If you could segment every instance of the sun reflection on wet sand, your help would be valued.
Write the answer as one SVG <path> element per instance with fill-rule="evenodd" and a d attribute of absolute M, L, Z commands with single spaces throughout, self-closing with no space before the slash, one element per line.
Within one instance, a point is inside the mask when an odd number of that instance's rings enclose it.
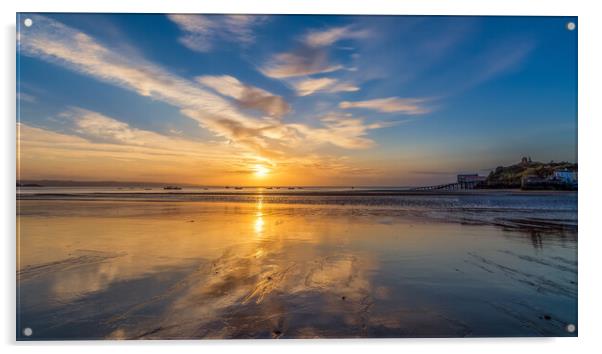
<path fill-rule="evenodd" d="M 263 196 L 259 196 L 256 203 L 256 216 L 254 224 L 254 231 L 257 236 L 261 236 L 263 233 L 264 225 L 265 223 L 263 217 Z"/>

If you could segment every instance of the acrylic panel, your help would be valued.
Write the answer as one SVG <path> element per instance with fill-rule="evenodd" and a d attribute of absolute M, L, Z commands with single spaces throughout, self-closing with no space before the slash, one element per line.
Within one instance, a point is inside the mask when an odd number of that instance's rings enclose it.
<path fill-rule="evenodd" d="M 17 270 L 16 336 L 18 340 L 151 339 L 494 337 L 577 336 L 577 17 L 124 14 L 20 13 L 17 17 Z"/>

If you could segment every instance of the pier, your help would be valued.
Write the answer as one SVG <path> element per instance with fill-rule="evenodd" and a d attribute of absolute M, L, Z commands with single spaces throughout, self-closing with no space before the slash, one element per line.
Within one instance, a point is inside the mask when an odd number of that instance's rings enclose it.
<path fill-rule="evenodd" d="M 468 182 L 459 182 L 444 184 L 429 186 L 416 187 L 411 190 L 416 191 L 426 191 L 433 190 L 448 191 L 465 190 L 469 190 L 477 188 L 482 182 L 480 181 L 470 181 Z"/>
<path fill-rule="evenodd" d="M 485 182 L 486 178 L 477 174 L 458 174 L 457 177 L 457 182 L 430 186 L 417 187 L 412 189 L 416 191 L 426 191 L 433 190 L 448 191 L 465 190 L 469 190 L 474 189 L 481 185 Z"/>

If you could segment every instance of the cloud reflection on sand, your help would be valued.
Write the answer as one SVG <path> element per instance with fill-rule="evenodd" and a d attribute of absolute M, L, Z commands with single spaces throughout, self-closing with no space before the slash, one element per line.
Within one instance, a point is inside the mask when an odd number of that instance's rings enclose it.
<path fill-rule="evenodd" d="M 370 303 L 370 284 L 365 271 L 359 269 L 357 258 L 346 254 L 314 259 L 305 255 L 290 255 L 296 246 L 288 247 L 285 255 L 278 241 L 261 242 L 258 251 L 249 250 L 248 254 L 240 254 L 238 250 L 231 250 L 187 277 L 185 290 L 175 295 L 173 303 L 165 309 L 160 321 L 153 320 L 131 332 L 119 331 L 129 337 L 170 338 L 205 337 L 216 338 L 265 337 L 295 334 L 287 331 L 303 324 L 310 326 L 316 319 L 331 316 L 343 316 L 347 322 L 354 322 L 353 317 L 361 314 Z M 341 311 L 343 303 L 348 311 Z"/>

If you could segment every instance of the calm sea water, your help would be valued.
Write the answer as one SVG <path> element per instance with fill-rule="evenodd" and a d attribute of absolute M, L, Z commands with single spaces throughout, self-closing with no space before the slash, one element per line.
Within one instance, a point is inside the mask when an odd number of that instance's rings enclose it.
<path fill-rule="evenodd" d="M 296 338 L 502 336 L 575 336 L 566 330 L 567 325 L 577 323 L 577 193 L 529 193 L 491 192 L 448 194 L 409 194 L 401 189 L 300 189 L 279 191 L 263 189 L 202 189 L 176 191 L 102 188 L 24 188 L 18 194 L 18 281 L 17 334 L 20 339 L 187 338 Z M 34 331 L 31 337 L 22 336 L 21 330 L 28 327 Z"/>

